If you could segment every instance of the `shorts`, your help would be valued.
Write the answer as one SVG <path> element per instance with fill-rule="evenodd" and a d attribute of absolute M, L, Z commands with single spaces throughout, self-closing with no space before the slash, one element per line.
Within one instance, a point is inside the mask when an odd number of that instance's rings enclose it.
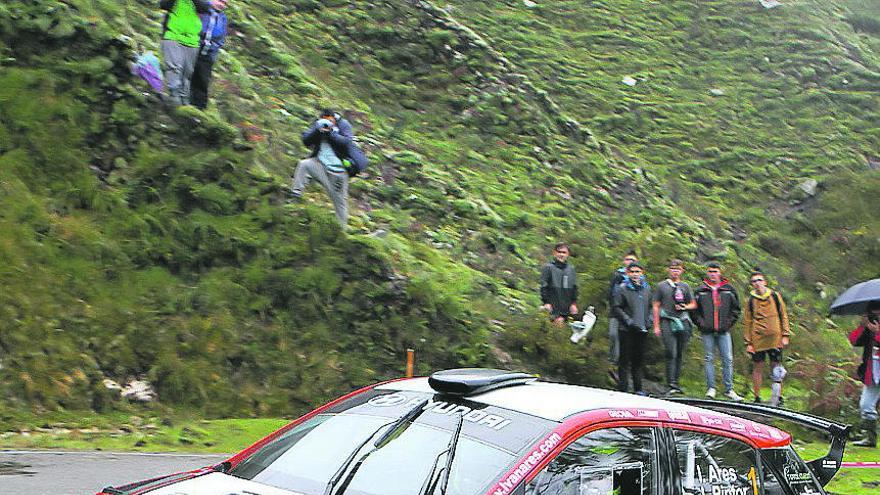
<path fill-rule="evenodd" d="M 770 350 L 758 351 L 752 354 L 752 361 L 757 363 L 758 362 L 765 362 L 765 356 L 769 358 L 770 362 L 778 363 L 782 362 L 783 355 L 782 354 L 782 349 L 768 349 Z"/>

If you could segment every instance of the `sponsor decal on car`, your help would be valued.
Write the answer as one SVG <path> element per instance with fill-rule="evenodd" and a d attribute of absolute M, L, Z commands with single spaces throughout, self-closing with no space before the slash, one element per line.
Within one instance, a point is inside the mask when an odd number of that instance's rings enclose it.
<path fill-rule="evenodd" d="M 635 416 L 631 411 L 625 410 L 609 410 L 608 413 L 609 417 L 617 419 L 625 419 L 634 418 Z"/>
<path fill-rule="evenodd" d="M 691 420 L 687 412 L 681 411 L 667 411 L 668 417 L 672 420 L 678 421 L 691 422 Z"/>
<path fill-rule="evenodd" d="M 463 415 L 463 420 L 496 430 L 500 430 L 511 424 L 512 420 L 502 416 L 475 409 L 461 404 L 457 404 L 445 401 L 437 401 L 430 399 L 423 409 L 425 412 L 452 416 Z M 404 405 L 411 408 L 423 401 L 423 397 L 410 397 L 404 394 L 395 392 L 371 398 L 367 403 L 375 407 L 396 407 Z"/>
<path fill-rule="evenodd" d="M 555 432 L 540 443 L 504 478 L 497 483 L 493 495 L 508 495 L 531 470 L 536 466 L 561 442 L 562 436 Z"/>
<path fill-rule="evenodd" d="M 705 415 L 701 417 L 702 422 L 704 425 L 713 426 L 721 426 L 724 422 L 719 418 L 707 416 L 706 417 Z"/>

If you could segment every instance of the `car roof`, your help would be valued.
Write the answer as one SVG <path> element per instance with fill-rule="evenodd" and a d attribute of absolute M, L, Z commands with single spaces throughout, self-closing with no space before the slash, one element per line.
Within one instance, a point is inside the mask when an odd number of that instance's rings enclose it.
<path fill-rule="evenodd" d="M 549 382 L 535 381 L 526 384 L 496 389 L 480 394 L 467 396 L 468 400 L 489 405 L 513 410 L 555 421 L 562 421 L 566 418 L 578 413 L 597 409 L 618 408 L 648 408 L 681 411 L 700 411 L 696 407 L 616 391 Z M 376 389 L 436 393 L 428 384 L 427 378 L 415 378 L 408 380 L 401 380 L 381 385 Z"/>
<path fill-rule="evenodd" d="M 470 401 L 517 411 L 556 422 L 570 421 L 572 417 L 591 412 L 602 412 L 602 414 L 590 414 L 583 422 L 596 421 L 600 418 L 616 420 L 660 420 L 733 432 L 751 439 L 762 447 L 780 446 L 790 444 L 791 435 L 773 427 L 738 417 L 684 404 L 609 390 L 541 381 L 535 381 L 497 389 L 465 397 Z M 377 386 L 378 390 L 419 392 L 431 394 L 437 393 L 429 386 L 427 378 L 414 378 L 391 382 Z"/>

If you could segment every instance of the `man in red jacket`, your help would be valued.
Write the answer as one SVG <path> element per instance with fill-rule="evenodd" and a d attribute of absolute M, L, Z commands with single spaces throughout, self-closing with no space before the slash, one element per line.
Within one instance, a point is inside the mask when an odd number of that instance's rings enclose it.
<path fill-rule="evenodd" d="M 733 348 L 730 330 L 739 317 L 741 309 L 737 292 L 722 275 L 721 266 L 715 262 L 709 262 L 706 268 L 706 277 L 694 294 L 697 307 L 693 314 L 694 320 L 701 333 L 704 350 L 705 369 L 707 386 L 706 397 L 714 399 L 716 395 L 715 380 L 714 357 L 716 347 L 720 355 L 722 366 L 722 382 L 725 388 L 724 396 L 735 401 L 743 400 L 733 389 Z"/>
<path fill-rule="evenodd" d="M 859 408 L 866 436 L 860 441 L 852 443 L 854 446 L 877 447 L 877 429 L 878 413 L 877 408 L 880 401 L 880 301 L 874 301 L 869 304 L 865 315 L 862 319 L 861 325 L 850 333 L 849 340 L 853 346 L 863 348 L 862 364 L 858 367 L 858 375 L 863 385 Z"/>

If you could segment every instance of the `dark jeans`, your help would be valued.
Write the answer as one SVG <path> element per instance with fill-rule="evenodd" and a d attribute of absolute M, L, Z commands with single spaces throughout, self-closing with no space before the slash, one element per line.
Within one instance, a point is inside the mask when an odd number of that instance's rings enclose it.
<path fill-rule="evenodd" d="M 665 349 L 666 365 L 666 372 L 667 384 L 671 387 L 679 388 L 679 379 L 681 372 L 683 357 L 686 348 L 691 336 L 691 331 L 674 332 L 668 328 L 663 328 L 661 334 Z"/>
<path fill-rule="evenodd" d="M 619 390 L 623 391 L 627 391 L 630 374 L 632 376 L 633 388 L 635 392 L 642 392 L 642 369 L 643 365 L 644 349 L 647 333 L 636 330 L 624 329 L 622 324 L 619 333 L 619 340 L 620 344 L 619 351 Z"/>
<path fill-rule="evenodd" d="M 206 109 L 208 102 L 208 90 L 212 76 L 212 69 L 215 61 L 208 55 L 199 54 L 196 60 L 195 67 L 192 75 L 190 89 L 190 98 L 192 105 L 203 110 Z"/>

